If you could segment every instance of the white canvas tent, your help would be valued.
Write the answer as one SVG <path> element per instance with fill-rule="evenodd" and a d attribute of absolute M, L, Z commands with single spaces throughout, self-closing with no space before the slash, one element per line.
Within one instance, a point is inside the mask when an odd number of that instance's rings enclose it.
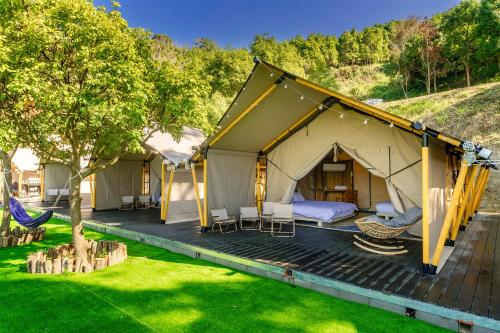
<path fill-rule="evenodd" d="M 414 206 L 423 207 L 423 221 L 414 226 L 410 232 L 423 237 L 423 263 L 432 270 L 438 264 L 443 246 L 457 209 L 458 195 L 449 196 L 454 188 L 463 188 L 469 164 L 463 163 L 458 174 L 452 161 L 459 161 L 463 152 L 463 142 L 416 123 L 388 113 L 319 86 L 258 59 L 252 73 L 220 122 L 218 131 L 208 139 L 193 159 L 204 166 L 208 197 L 200 221 L 207 228 L 209 224 L 208 208 L 226 207 L 230 214 L 238 215 L 240 206 L 259 205 L 260 200 L 289 202 L 299 179 L 305 176 L 335 147 L 340 148 L 372 174 L 385 180 L 391 201 L 398 211 L 403 212 Z M 261 159 L 266 159 L 267 167 L 265 177 L 260 177 L 258 163 Z M 255 181 L 266 178 L 265 187 Z M 483 164 L 475 168 L 487 169 L 487 165 Z M 479 177 L 469 180 L 479 184 Z M 430 254 L 434 254 L 430 267 Z M 451 198 L 451 207 L 447 200 Z"/>

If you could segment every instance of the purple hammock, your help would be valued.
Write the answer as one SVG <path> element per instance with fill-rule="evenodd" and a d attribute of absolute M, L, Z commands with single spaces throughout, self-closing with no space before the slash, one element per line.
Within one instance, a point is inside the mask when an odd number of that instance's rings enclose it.
<path fill-rule="evenodd" d="M 10 210 L 14 219 L 21 225 L 25 227 L 31 228 L 35 228 L 47 222 L 51 218 L 53 214 L 53 210 L 49 210 L 35 218 L 33 218 L 27 214 L 26 210 L 22 206 L 17 200 L 10 196 L 9 200 L 9 204 Z"/>

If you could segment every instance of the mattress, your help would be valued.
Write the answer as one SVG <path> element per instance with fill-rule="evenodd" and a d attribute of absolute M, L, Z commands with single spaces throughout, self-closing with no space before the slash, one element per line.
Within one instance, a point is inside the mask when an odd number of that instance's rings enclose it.
<path fill-rule="evenodd" d="M 376 203 L 376 208 L 377 214 L 396 214 L 393 204 L 389 201 L 385 201 L 377 204 Z"/>
<path fill-rule="evenodd" d="M 324 222 L 331 222 L 332 220 L 353 215 L 358 209 L 356 205 L 352 203 L 337 202 L 325 201 L 301 201 L 293 203 L 294 214 L 298 220 L 301 216 L 306 218 L 315 219 Z"/>

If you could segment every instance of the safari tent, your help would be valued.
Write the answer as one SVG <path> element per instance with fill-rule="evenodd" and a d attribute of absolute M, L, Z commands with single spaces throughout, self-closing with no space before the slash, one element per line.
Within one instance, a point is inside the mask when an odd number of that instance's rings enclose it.
<path fill-rule="evenodd" d="M 476 208 L 493 164 L 485 160 L 491 152 L 459 139 L 451 137 L 423 125 L 383 111 L 373 106 L 362 103 L 303 79 L 263 61 L 256 59 L 254 68 L 241 90 L 219 123 L 218 131 L 208 138 L 193 157 L 193 161 L 203 166 L 205 181 L 205 204 L 200 219 L 203 229 L 210 225 L 209 209 L 225 207 L 231 215 L 238 215 L 240 206 L 257 206 L 260 210 L 263 201 L 290 203 L 295 191 L 303 189 L 312 172 L 328 159 L 333 165 L 341 159 L 350 160 L 351 172 L 344 180 L 343 188 L 357 188 L 364 207 L 373 210 L 373 200 L 389 200 L 397 212 L 404 212 L 413 207 L 422 207 L 423 218 L 409 232 L 422 238 L 424 271 L 434 272 L 440 261 L 445 240 L 452 245 L 461 224 L 465 225 Z M 317 199 L 318 185 L 313 192 L 305 193 L 312 200 Z M 323 200 L 328 200 L 325 187 L 319 187 Z"/>
<path fill-rule="evenodd" d="M 102 210 L 119 209 L 123 196 L 150 196 L 153 206 L 162 207 L 161 216 L 163 221 L 176 221 L 196 219 L 198 214 L 194 193 L 192 173 L 190 168 L 183 165 L 193 153 L 194 149 L 201 144 L 204 139 L 203 134 L 198 130 L 184 127 L 181 139 L 178 143 L 169 133 L 155 132 L 144 144 L 145 152 L 138 154 L 128 154 L 122 157 L 114 164 L 83 181 L 82 188 L 83 206 L 90 207 L 96 210 Z M 68 179 L 70 175 L 69 169 L 61 164 L 51 163 L 44 163 L 43 168 L 43 184 L 46 201 L 52 201 L 56 199 L 57 195 L 63 193 L 63 200 L 68 194 Z M 162 194 L 170 190 L 170 198 Z M 202 179 L 201 168 L 198 172 L 198 177 Z"/>

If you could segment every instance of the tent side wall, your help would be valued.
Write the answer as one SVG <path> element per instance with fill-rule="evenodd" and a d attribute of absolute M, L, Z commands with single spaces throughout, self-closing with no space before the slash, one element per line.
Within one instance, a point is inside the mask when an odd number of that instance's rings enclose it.
<path fill-rule="evenodd" d="M 199 219 L 199 215 L 197 206 L 192 173 L 192 171 L 175 171 L 174 173 L 170 196 L 170 200 L 168 203 L 168 209 L 166 219 L 166 223 L 176 221 L 196 220 Z M 196 167 L 196 175 L 198 183 L 198 188 L 200 195 L 201 202 L 203 203 L 204 184 L 203 181 L 203 167 Z M 163 193 L 167 193 L 169 186 L 169 173 L 167 170 Z M 160 165 L 160 176 L 161 174 L 161 163 Z M 159 181 L 161 187 L 161 177 Z"/>
<path fill-rule="evenodd" d="M 225 207 L 230 215 L 239 216 L 239 208 L 242 206 L 256 206 L 255 186 L 257 155 L 256 153 L 249 153 L 209 149 L 208 154 L 208 209 L 215 209 Z M 211 225 L 210 217 L 207 226 Z"/>
<path fill-rule="evenodd" d="M 115 164 L 96 174 L 96 210 L 115 209 L 120 207 L 122 196 L 138 196 L 142 194 L 142 175 L 144 162 L 141 160 L 120 160 Z"/>

